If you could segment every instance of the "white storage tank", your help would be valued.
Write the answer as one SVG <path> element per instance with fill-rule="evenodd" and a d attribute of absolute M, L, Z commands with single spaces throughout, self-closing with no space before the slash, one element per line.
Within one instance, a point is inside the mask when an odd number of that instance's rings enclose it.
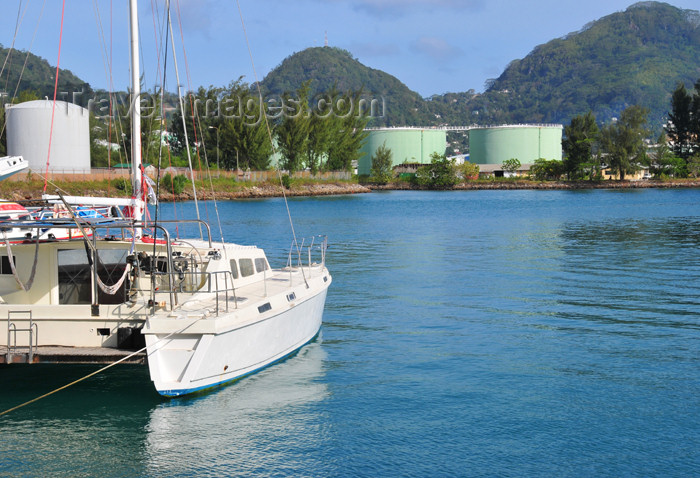
<path fill-rule="evenodd" d="M 7 154 L 11 156 L 23 156 L 28 163 L 31 170 L 42 174 L 46 171 L 51 123 L 53 100 L 36 100 L 13 105 L 6 105 Z M 57 173 L 90 173 L 89 111 L 72 103 L 57 101 L 54 115 L 53 136 L 49 166 L 49 171 Z"/>

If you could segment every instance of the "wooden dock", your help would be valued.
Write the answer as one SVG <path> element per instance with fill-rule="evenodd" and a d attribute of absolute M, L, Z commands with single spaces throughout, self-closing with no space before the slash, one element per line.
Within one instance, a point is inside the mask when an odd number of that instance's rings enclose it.
<path fill-rule="evenodd" d="M 107 364 L 115 362 L 134 353 L 134 350 L 128 350 L 98 347 L 79 347 L 45 346 L 36 347 L 30 363 L 30 355 L 28 347 L 18 347 L 12 350 L 12 354 L 8 356 L 7 346 L 0 346 L 0 364 L 54 363 L 73 364 Z M 121 363 L 138 364 L 145 364 L 147 360 L 145 351 L 137 354 Z"/>

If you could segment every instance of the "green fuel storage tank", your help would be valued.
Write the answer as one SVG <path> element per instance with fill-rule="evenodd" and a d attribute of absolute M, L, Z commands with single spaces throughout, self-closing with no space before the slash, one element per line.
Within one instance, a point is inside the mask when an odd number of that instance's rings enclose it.
<path fill-rule="evenodd" d="M 470 162 L 478 164 L 500 164 L 512 158 L 518 159 L 522 164 L 533 163 L 536 159 L 562 160 L 562 136 L 563 126 L 556 124 L 547 124 L 545 125 L 508 125 L 489 127 L 480 127 L 469 130 L 469 142 Z"/>
<path fill-rule="evenodd" d="M 361 149 L 362 155 L 358 161 L 358 175 L 371 175 L 371 159 L 378 148 L 384 145 L 391 150 L 393 165 L 405 163 L 419 163 L 423 164 L 430 163 L 430 157 L 433 153 L 444 154 L 446 149 L 446 131 L 441 129 L 409 127 L 385 128 L 373 130 L 368 130 L 368 135 Z"/>

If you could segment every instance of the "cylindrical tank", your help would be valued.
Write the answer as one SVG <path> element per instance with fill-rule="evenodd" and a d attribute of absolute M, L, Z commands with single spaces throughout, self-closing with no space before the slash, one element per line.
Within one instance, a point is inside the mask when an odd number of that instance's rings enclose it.
<path fill-rule="evenodd" d="M 431 162 L 430 156 L 434 153 L 444 154 L 446 149 L 446 130 L 423 128 L 407 128 L 386 128 L 368 131 L 368 135 L 361 149 L 362 155 L 358 161 L 358 175 L 371 175 L 371 159 L 378 148 L 384 145 L 391 150 L 393 166 L 406 162 L 426 164 Z"/>
<path fill-rule="evenodd" d="M 500 164 L 512 158 L 519 160 L 521 164 L 532 164 L 536 159 L 562 160 L 562 125 L 505 125 L 493 127 L 476 128 L 469 130 L 469 142 L 470 162 L 478 164 Z"/>
<path fill-rule="evenodd" d="M 53 102 L 49 100 L 38 100 L 6 106 L 7 155 L 22 155 L 27 161 L 31 170 L 43 173 L 46 169 L 48 154 Z M 53 137 L 51 144 L 51 156 L 49 162 L 49 171 L 67 173 L 90 173 L 89 111 L 75 104 L 57 101 L 54 114 Z"/>

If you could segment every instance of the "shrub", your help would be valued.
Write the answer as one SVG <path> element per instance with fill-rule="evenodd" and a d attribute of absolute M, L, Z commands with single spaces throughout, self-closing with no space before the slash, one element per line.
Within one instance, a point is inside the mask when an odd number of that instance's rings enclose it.
<path fill-rule="evenodd" d="M 373 181 L 379 184 L 386 184 L 392 180 L 394 176 L 392 168 L 393 163 L 392 160 L 393 153 L 392 155 L 391 149 L 387 148 L 385 143 L 377 149 L 374 155 L 371 159 L 372 164 L 371 169 L 372 177 Z"/>
<path fill-rule="evenodd" d="M 185 187 L 188 182 L 186 176 L 182 175 L 177 175 L 173 178 L 170 173 L 166 173 L 164 177 L 161 180 L 161 186 L 171 193 L 178 195 L 183 192 Z"/>
<path fill-rule="evenodd" d="M 286 174 L 281 177 L 282 186 L 289 190 L 291 187 L 292 181 L 291 177 L 287 174 Z"/>
<path fill-rule="evenodd" d="M 458 183 L 457 173 L 456 175 L 454 161 L 447 159 L 445 155 L 441 155 L 434 152 L 431 156 L 431 163 L 419 167 L 416 173 L 414 180 L 419 186 L 436 189 L 447 189 L 452 187 Z"/>
<path fill-rule="evenodd" d="M 114 186 L 117 190 L 129 192 L 131 191 L 131 185 L 130 181 L 125 178 L 117 178 L 115 181 Z"/>

